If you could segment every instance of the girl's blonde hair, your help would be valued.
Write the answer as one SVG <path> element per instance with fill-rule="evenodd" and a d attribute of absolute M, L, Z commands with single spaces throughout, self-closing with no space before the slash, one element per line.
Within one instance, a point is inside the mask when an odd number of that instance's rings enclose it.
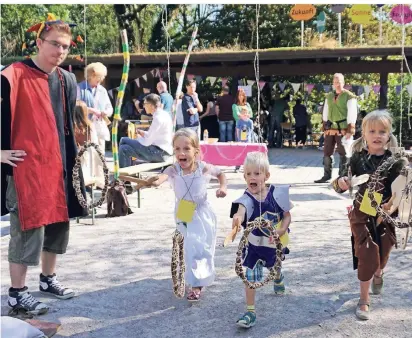
<path fill-rule="evenodd" d="M 268 157 L 266 153 L 258 152 L 249 152 L 246 157 L 244 163 L 244 168 L 251 167 L 259 168 L 263 168 L 266 174 L 267 173 L 269 172 L 269 164 Z"/>
<path fill-rule="evenodd" d="M 94 63 L 90 63 L 85 69 L 85 76 L 88 81 L 95 73 L 98 76 L 104 77 L 104 79 L 107 75 L 107 69 L 105 65 L 100 62 L 96 62 Z"/>
<path fill-rule="evenodd" d="M 397 147 L 398 145 L 397 141 L 395 137 L 392 133 L 392 124 L 393 120 L 389 113 L 385 110 L 376 110 L 369 113 L 363 118 L 362 125 L 362 137 L 354 141 L 352 145 L 352 152 L 361 152 L 365 147 L 364 134 L 366 130 L 371 124 L 380 123 L 385 129 L 389 134 L 389 140 L 387 146 L 388 150 L 393 147 Z"/>
<path fill-rule="evenodd" d="M 179 137 L 185 137 L 189 139 L 190 141 L 190 145 L 194 148 L 196 152 L 199 156 L 201 151 L 200 148 L 200 143 L 199 138 L 196 132 L 191 129 L 187 128 L 184 128 L 180 129 L 175 133 L 172 142 L 173 146 L 175 142 L 175 140 Z"/>

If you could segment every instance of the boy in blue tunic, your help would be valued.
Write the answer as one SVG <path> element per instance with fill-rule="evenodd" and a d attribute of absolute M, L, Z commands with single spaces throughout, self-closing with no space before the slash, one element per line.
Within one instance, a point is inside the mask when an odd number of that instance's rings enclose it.
<path fill-rule="evenodd" d="M 281 237 L 287 234 L 289 225 L 291 221 L 291 216 L 289 211 L 294 206 L 289 199 L 289 186 L 273 185 L 266 186 L 266 182 L 270 176 L 268 159 L 266 154 L 259 152 L 249 152 L 244 163 L 244 177 L 247 184 L 247 188 L 242 197 L 233 202 L 232 206 L 231 215 L 233 218 L 233 228 L 240 224 L 245 228 L 247 223 L 261 217 L 271 221 L 274 227 L 278 222 L 282 222 L 275 232 Z M 254 229 L 250 234 L 248 238 L 248 243 L 243 253 L 243 265 L 246 269 L 245 274 L 248 281 L 253 282 L 260 282 L 263 278 L 263 267 L 270 268 L 275 264 L 276 256 L 276 245 L 267 234 L 258 229 Z M 245 289 L 246 294 L 247 312 L 236 322 L 239 326 L 247 328 L 254 326 L 256 322 L 255 301 L 255 289 L 251 289 L 246 286 Z M 281 274 L 278 280 L 274 280 L 274 290 L 276 294 L 284 294 L 285 288 L 283 281 L 283 274 Z M 285 254 L 288 250 L 285 248 Z"/>

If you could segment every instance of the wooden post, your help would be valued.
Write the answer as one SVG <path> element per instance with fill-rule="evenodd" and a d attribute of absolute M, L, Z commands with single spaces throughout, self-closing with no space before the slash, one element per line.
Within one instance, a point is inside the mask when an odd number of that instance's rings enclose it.
<path fill-rule="evenodd" d="M 386 109 L 388 100 L 387 98 L 388 86 L 388 73 L 380 73 L 380 94 L 379 105 L 379 109 Z M 386 87 L 386 91 L 385 89 Z"/>

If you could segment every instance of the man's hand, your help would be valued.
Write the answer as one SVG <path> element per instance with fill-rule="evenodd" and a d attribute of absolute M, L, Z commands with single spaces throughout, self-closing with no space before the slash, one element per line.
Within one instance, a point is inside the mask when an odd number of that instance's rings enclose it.
<path fill-rule="evenodd" d="M 137 129 L 136 130 L 136 134 L 139 136 L 143 137 L 145 134 L 143 130 Z"/>
<path fill-rule="evenodd" d="M 350 186 L 350 183 L 348 177 L 344 176 L 346 177 L 342 177 L 338 179 L 338 184 L 340 189 L 344 190 L 348 190 Z"/>
<path fill-rule="evenodd" d="M 227 194 L 227 192 L 225 188 L 220 188 L 218 189 L 217 189 L 216 193 L 216 197 L 219 198 L 224 198 Z"/>
<path fill-rule="evenodd" d="M 24 161 L 23 157 L 27 155 L 25 151 L 21 150 L 1 150 L 1 162 L 4 163 L 8 164 L 13 167 L 18 167 L 16 166 L 18 165 L 13 162 L 20 162 Z"/>

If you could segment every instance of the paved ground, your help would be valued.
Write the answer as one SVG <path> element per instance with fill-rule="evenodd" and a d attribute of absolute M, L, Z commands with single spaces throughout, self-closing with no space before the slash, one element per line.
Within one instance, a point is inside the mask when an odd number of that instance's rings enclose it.
<path fill-rule="evenodd" d="M 412 242 L 405 251 L 394 250 L 385 275 L 385 291 L 381 297 L 372 296 L 372 319 L 366 323 L 356 320 L 354 313 L 358 295 L 358 284 L 352 263 L 348 222 L 345 211 L 350 202 L 347 197 L 337 195 L 326 185 L 315 185 L 312 181 L 322 176 L 321 153 L 317 149 L 270 150 L 271 172 L 271 183 L 291 183 L 291 197 L 296 206 L 292 211 L 290 254 L 282 266 L 286 278 L 287 294 L 283 297 L 274 296 L 269 285 L 258 291 L 257 300 L 258 324 L 247 332 L 237 327 L 234 322 L 244 311 L 243 285 L 234 272 L 236 243 L 224 249 L 221 244 L 232 226 L 228 216 L 231 201 L 240 196 L 245 187 L 242 176 L 226 168 L 229 185 L 229 194 L 224 200 L 213 197 L 218 183 L 211 183 L 209 197 L 219 219 L 218 244 L 216 259 L 217 279 L 206 291 L 200 303 L 193 305 L 174 297 L 171 286 L 170 271 L 171 236 L 174 229 L 172 218 L 173 193 L 167 183 L 158 189 L 147 189 L 142 192 L 142 208 L 138 210 L 135 194 L 130 199 L 135 213 L 126 217 L 113 219 L 99 218 L 93 227 L 87 218 L 79 224 L 73 223 L 68 253 L 58 261 L 58 275 L 65 284 L 76 289 L 78 296 L 66 301 L 45 298 L 36 292 L 34 294 L 51 305 L 51 311 L 42 319 L 62 323 L 62 328 L 56 337 L 91 337 L 95 338 L 124 337 L 384 337 L 409 337 L 412 330 Z M 7 248 L 9 235 L 7 222 L 2 222 L 1 252 L 2 256 L 2 304 L 5 304 L 8 284 Z M 37 290 L 39 268 L 30 268 L 27 284 L 31 290 Z M 105 210 L 105 205 L 99 211 L 99 217 L 103 217 Z"/>

